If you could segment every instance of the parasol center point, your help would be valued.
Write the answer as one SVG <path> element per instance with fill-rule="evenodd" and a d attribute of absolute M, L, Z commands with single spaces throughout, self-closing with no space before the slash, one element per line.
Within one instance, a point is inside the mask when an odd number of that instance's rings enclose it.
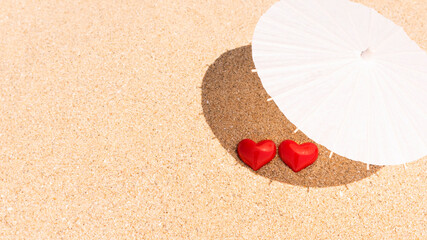
<path fill-rule="evenodd" d="M 362 51 L 360 55 L 364 60 L 368 60 L 372 58 L 373 53 L 370 49 L 370 48 L 365 49 L 367 50 Z"/>

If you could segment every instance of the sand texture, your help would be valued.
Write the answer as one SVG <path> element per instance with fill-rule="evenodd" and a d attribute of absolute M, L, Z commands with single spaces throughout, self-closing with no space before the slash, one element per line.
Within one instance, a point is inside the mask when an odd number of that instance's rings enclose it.
<path fill-rule="evenodd" d="M 403 166 L 373 166 L 367 171 L 366 165 L 335 155 L 330 160 L 328 150 L 319 144 L 319 158 L 314 164 L 298 173 L 291 172 L 278 157 L 256 173 L 239 160 L 236 153 L 237 143 L 245 137 L 255 140 L 272 139 L 278 144 L 288 138 L 302 143 L 311 140 L 301 132 L 292 135 L 295 128 L 269 99 L 254 69 L 250 43 L 257 20 L 276 0 L 230 0 L 62 1 L 20 1 L 2 0 L 0 7 L 0 239 L 427 239 L 427 164 L 424 158 Z M 427 50 L 427 0 L 358 0 L 399 24 L 423 49 Z"/>

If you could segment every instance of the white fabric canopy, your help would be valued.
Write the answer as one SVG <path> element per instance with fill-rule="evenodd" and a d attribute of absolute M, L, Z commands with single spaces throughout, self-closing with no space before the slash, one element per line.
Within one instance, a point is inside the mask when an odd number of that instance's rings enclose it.
<path fill-rule="evenodd" d="M 271 7 L 261 18 L 256 27 L 252 43 L 253 57 L 256 68 L 263 85 L 284 115 L 310 138 L 334 152 L 345 157 L 370 164 L 385 165 L 401 164 L 419 159 L 427 154 L 427 53 L 408 37 L 404 30 L 372 9 L 346 0 L 282 0 Z"/>

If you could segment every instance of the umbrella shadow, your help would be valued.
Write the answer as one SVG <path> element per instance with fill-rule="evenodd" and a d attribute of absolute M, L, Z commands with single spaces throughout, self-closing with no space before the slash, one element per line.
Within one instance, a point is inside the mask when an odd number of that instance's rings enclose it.
<path fill-rule="evenodd" d="M 204 77 L 202 87 L 202 105 L 205 118 L 216 137 L 227 151 L 236 159 L 237 163 L 249 169 L 239 158 L 236 151 L 237 145 L 242 139 L 249 138 L 255 141 L 270 139 L 278 145 L 284 140 L 290 139 L 300 143 L 313 141 L 300 131 L 293 133 L 296 128 L 282 113 L 273 101 L 267 101 L 269 96 L 264 89 L 257 74 L 250 71 L 254 68 L 251 46 L 248 45 L 225 52 L 209 67 Z M 379 170 L 382 166 L 371 166 L 367 171 L 367 165 L 335 154 L 329 159 L 329 151 L 324 147 L 318 144 L 319 156 L 315 163 L 299 172 L 295 173 L 282 162 L 278 156 L 255 173 L 275 181 L 307 187 L 323 187 L 344 185 L 370 176 Z"/>

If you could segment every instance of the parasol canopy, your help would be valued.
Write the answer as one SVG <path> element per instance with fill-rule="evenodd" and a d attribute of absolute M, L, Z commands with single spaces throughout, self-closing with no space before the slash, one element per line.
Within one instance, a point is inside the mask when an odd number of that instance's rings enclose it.
<path fill-rule="evenodd" d="M 252 43 L 253 58 L 257 72 L 265 89 L 286 117 L 300 130 L 316 142 L 323 145 L 333 152 L 350 159 L 370 164 L 383 165 L 401 164 L 420 159 L 427 154 L 427 53 L 408 37 L 404 30 L 374 10 L 363 5 L 345 0 L 283 0 L 273 5 L 260 19 L 255 30 Z"/>

